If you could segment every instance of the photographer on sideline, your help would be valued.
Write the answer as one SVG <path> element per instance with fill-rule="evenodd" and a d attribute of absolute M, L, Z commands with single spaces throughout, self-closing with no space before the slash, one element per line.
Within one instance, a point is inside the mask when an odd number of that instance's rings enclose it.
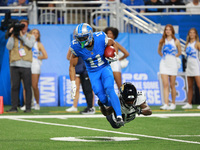
<path fill-rule="evenodd" d="M 22 79 L 26 93 L 26 110 L 23 112 L 31 112 L 31 100 L 32 96 L 31 85 L 31 72 L 32 54 L 32 50 L 31 50 L 35 42 L 35 38 L 34 36 L 27 33 L 28 27 L 28 20 L 24 19 L 20 21 L 21 26 L 17 25 L 12 26 L 9 30 L 9 34 L 10 36 L 8 39 L 7 45 L 6 46 L 9 51 L 10 57 L 10 62 L 11 82 L 11 102 L 12 106 L 11 109 L 7 110 L 7 112 L 14 112 L 14 113 L 18 112 L 17 108 L 18 104 L 19 92 L 21 79 Z M 15 32 L 20 32 L 18 33 Z"/>

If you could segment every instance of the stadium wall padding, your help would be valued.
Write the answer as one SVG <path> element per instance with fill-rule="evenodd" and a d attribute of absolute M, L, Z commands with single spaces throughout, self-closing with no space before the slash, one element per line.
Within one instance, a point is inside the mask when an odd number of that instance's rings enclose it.
<path fill-rule="evenodd" d="M 155 15 L 145 16 L 156 23 L 160 23 L 161 25 L 165 25 L 170 24 L 179 26 L 179 30 L 180 38 L 184 39 L 185 41 L 186 39 L 187 34 L 189 30 L 189 29 L 193 27 L 197 29 L 198 33 L 200 33 L 200 24 L 199 26 L 200 20 L 200 15 L 195 15 L 189 14 L 191 15 Z"/>
<path fill-rule="evenodd" d="M 11 97 L 10 93 L 11 91 L 10 75 L 9 60 L 9 51 L 5 48 L 6 46 L 7 39 L 6 41 L 5 36 L 5 31 L 1 31 L 0 29 L 0 96 L 3 96 L 4 101 L 4 105 L 10 105 L 11 103 L 11 99 L 10 101 Z"/>
<path fill-rule="evenodd" d="M 157 74 L 159 70 L 159 64 L 161 57 L 158 55 L 157 50 L 159 41 L 162 35 L 160 34 L 138 34 L 120 33 L 116 41 L 117 41 L 130 52 L 130 56 L 128 57 L 129 63 L 128 67 L 122 69 L 122 73 L 127 74 L 131 74 L 131 79 L 126 76 L 123 76 L 123 82 L 128 80 L 135 81 L 158 81 Z M 41 40 L 46 50 L 48 55 L 48 59 L 43 61 L 41 69 L 41 74 L 54 74 L 58 78 L 61 76 L 69 76 L 69 62 L 66 58 L 67 53 L 71 40 L 71 35 L 76 25 L 30 25 L 29 28 L 31 29 L 36 28 L 40 30 L 41 36 Z M 0 63 L 1 61 L 0 87 L 1 91 L 0 95 L 4 97 L 4 104 L 10 104 L 10 84 L 9 59 L 8 50 L 5 49 L 6 40 L 3 40 L 4 42 L 1 41 L 1 57 Z M 55 83 L 56 92 L 57 91 L 59 84 Z M 3 35 L 1 31 L 0 37 L 3 39 Z M 55 95 L 55 98 L 60 97 Z M 2 81 L 6 81 L 5 83 Z"/>

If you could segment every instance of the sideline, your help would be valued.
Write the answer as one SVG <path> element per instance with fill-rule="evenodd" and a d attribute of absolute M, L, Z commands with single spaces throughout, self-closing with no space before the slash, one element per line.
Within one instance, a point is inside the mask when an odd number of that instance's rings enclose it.
<path fill-rule="evenodd" d="M 97 114 L 99 115 L 93 114 L 95 115 L 5 115 L 1 116 L 0 114 L 0 119 L 30 119 L 37 118 L 35 119 L 40 118 L 56 118 L 60 119 L 75 118 L 102 118 L 106 117 L 101 114 Z M 137 115 L 136 117 L 157 117 L 161 118 L 178 117 L 200 117 L 200 113 L 186 113 L 180 114 L 182 113 L 173 114 L 169 113 L 171 114 L 153 114 L 149 116 L 139 115 L 139 116 Z"/>
<path fill-rule="evenodd" d="M 186 143 L 195 144 L 200 144 L 200 142 L 192 141 L 182 140 L 170 138 L 160 137 L 146 135 L 138 134 L 128 133 L 115 131 L 102 129 L 93 128 L 80 126 L 72 125 L 68 125 L 55 123 L 51 123 L 39 121 L 27 120 L 16 118 L 15 119 L 13 118 L 9 118 L 12 120 L 27 122 L 40 124 L 51 125 L 56 126 L 69 127 L 83 129 L 97 131 L 111 133 L 124 135 L 128 135 L 140 137 L 151 138 L 155 139 L 164 140 L 178 142 Z"/>

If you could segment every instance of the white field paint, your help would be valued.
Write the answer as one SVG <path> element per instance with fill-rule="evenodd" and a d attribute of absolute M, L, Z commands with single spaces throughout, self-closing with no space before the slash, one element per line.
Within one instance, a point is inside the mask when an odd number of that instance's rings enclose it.
<path fill-rule="evenodd" d="M 200 135 L 169 135 L 169 137 L 200 137 Z"/>
<path fill-rule="evenodd" d="M 109 130 L 100 129 L 87 127 L 72 125 L 61 124 L 53 123 L 44 122 L 40 121 L 27 120 L 21 119 L 13 116 L 12 117 L 6 119 L 9 119 L 19 121 L 35 123 L 39 124 L 43 124 L 56 126 L 69 127 L 83 129 L 95 131 L 111 133 L 125 135 L 141 137 L 157 139 L 162 140 L 164 140 L 178 142 L 194 144 L 200 144 L 200 142 L 192 141 L 182 140 L 169 138 L 153 136 L 138 134 L 128 133 L 115 131 Z M 90 115 L 86 117 L 89 118 L 90 118 L 89 116 L 93 117 Z M 183 117 L 183 115 L 181 114 L 179 115 Z M 84 115 L 79 115 L 81 116 L 86 116 Z M 64 117 L 59 116 L 62 118 Z M 29 117 L 27 116 L 26 116 L 27 118 Z M 97 115 L 92 115 L 95 116 Z M 175 116 L 174 114 L 173 117 Z M 84 117 L 80 117 L 82 118 Z M 200 117 L 200 114 L 199 115 Z"/>
<path fill-rule="evenodd" d="M 30 119 L 37 118 L 35 119 L 40 118 L 55 118 L 59 119 L 76 118 L 102 118 L 106 117 L 101 114 L 97 114 L 99 115 L 93 114 L 95 115 L 17 115 L 19 116 L 13 115 L 0 115 L 0 119 Z M 141 115 L 136 117 L 157 117 L 161 118 L 178 117 L 200 117 L 200 113 L 181 113 L 183 114 L 178 113 L 176 114 L 153 114 L 149 116 L 145 116 Z"/>
<path fill-rule="evenodd" d="M 101 142 L 116 141 L 129 141 L 140 140 L 137 138 L 121 137 L 108 137 L 92 136 L 84 136 L 82 137 L 58 137 L 50 138 L 51 140 L 58 141 L 67 141 L 82 142 Z M 90 139 L 87 138 L 92 138 Z M 92 139 L 94 140 L 91 140 Z"/>

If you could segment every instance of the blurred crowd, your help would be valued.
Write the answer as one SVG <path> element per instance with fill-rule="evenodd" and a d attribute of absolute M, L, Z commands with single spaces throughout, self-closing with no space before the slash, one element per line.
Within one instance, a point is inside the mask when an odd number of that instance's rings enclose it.
<path fill-rule="evenodd" d="M 187 8 L 187 10 L 183 8 L 175 8 L 168 10 L 171 12 L 186 12 L 184 11 L 191 12 L 196 12 L 200 10 L 200 8 L 195 8 L 196 6 L 200 6 L 199 1 L 200 0 L 95 0 L 98 1 L 118 1 L 125 4 L 129 6 L 160 6 L 164 5 L 173 6 L 187 6 L 191 8 Z M 0 5 L 1 6 L 25 6 L 32 2 L 34 0 L 1 0 Z M 136 11 L 143 12 L 163 12 L 166 10 L 162 9 L 153 8 L 150 8 L 146 9 L 139 9 Z M 50 4 L 38 4 L 39 7 L 56 7 L 57 5 L 49 3 Z M 37 2 L 40 1 L 60 1 L 58 0 L 36 0 Z M 94 0 L 81 0 L 84 1 L 96 1 Z M 71 0 L 65 0 L 68 1 L 73 1 Z M 86 4 L 89 6 L 92 6 L 90 5 Z M 101 6 L 100 4 L 99 6 Z"/>

